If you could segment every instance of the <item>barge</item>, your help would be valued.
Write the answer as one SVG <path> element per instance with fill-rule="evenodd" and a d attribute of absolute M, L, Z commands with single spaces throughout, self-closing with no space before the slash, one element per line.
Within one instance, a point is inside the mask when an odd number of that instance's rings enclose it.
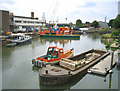
<path fill-rule="evenodd" d="M 67 59 L 65 58 L 63 58 L 60 60 L 58 65 L 47 65 L 44 67 L 40 68 L 39 76 L 40 84 L 43 85 L 59 85 L 63 84 L 62 85 L 68 82 L 73 80 L 78 76 L 80 76 L 83 72 L 88 70 L 89 68 L 103 59 L 109 55 L 110 55 L 110 52 L 101 50 L 92 49 L 88 51 L 78 55 L 72 57 Z"/>

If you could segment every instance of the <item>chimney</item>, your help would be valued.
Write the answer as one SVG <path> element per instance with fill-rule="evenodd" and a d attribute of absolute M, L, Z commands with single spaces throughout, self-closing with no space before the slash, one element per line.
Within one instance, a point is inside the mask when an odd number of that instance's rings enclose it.
<path fill-rule="evenodd" d="M 31 12 L 31 17 L 34 18 L 34 12 Z"/>
<path fill-rule="evenodd" d="M 106 21 L 106 16 L 105 18 L 105 23 Z"/>

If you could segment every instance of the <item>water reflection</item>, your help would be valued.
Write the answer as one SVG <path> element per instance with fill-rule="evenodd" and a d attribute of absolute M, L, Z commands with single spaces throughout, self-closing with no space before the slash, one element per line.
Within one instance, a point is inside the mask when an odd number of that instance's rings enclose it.
<path fill-rule="evenodd" d="M 78 82 L 87 74 L 87 71 L 85 71 L 75 77 L 69 81 L 69 83 L 61 85 L 55 86 L 51 86 L 39 85 L 40 87 L 40 91 L 49 90 L 53 90 L 51 89 L 55 90 L 56 88 L 57 91 L 61 91 L 68 90 Z M 40 82 L 39 83 L 40 85 Z"/>
<path fill-rule="evenodd" d="M 38 72 L 40 68 L 34 65 L 33 64 L 32 69 L 35 73 L 36 70 Z"/>
<path fill-rule="evenodd" d="M 47 43 L 45 42 L 54 43 L 57 47 L 57 44 L 62 44 L 63 48 L 65 45 L 66 44 L 71 43 L 71 42 L 76 40 L 80 40 L 80 36 L 79 38 L 60 38 L 48 37 L 50 38 L 46 37 L 47 38 L 41 37 L 40 39 L 40 43 L 45 44 Z"/>

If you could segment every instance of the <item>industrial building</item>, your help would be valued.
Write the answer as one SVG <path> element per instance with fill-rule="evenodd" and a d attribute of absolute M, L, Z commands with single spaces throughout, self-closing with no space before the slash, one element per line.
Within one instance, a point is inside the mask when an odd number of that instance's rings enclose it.
<path fill-rule="evenodd" d="M 46 22 L 46 21 L 39 20 L 39 19 L 34 17 L 34 12 L 31 12 L 31 17 L 19 16 L 14 16 L 14 14 L 11 18 L 13 23 L 14 29 L 14 31 L 24 31 L 29 28 L 34 29 L 32 28 L 37 28 L 43 26 L 45 26 Z"/>
<path fill-rule="evenodd" d="M 7 31 L 10 31 L 9 16 L 9 11 L 1 10 L 0 11 L 0 34 L 6 34 Z"/>
<path fill-rule="evenodd" d="M 30 28 L 33 29 L 44 26 L 46 25 L 46 21 L 44 20 L 45 21 L 41 20 L 37 19 L 39 18 L 34 17 L 34 12 L 31 12 L 31 17 L 21 16 L 16 16 L 12 13 L 11 13 L 8 11 L 4 10 L 0 10 L 0 32 L 1 30 L 2 34 L 6 34 L 6 32 L 20 31 L 24 31 L 29 28 L 30 30 Z"/>
<path fill-rule="evenodd" d="M 101 21 L 97 22 L 99 23 L 99 27 L 106 28 L 108 28 L 108 24 L 105 22 Z"/>

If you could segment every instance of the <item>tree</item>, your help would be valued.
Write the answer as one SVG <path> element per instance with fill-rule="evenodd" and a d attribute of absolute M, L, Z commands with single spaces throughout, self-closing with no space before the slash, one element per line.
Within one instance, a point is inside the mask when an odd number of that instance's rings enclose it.
<path fill-rule="evenodd" d="M 82 26 L 82 22 L 79 18 L 76 22 L 76 26 L 81 27 Z"/>
<path fill-rule="evenodd" d="M 98 28 L 99 25 L 97 21 L 96 20 L 92 22 L 91 25 L 93 27 Z"/>
<path fill-rule="evenodd" d="M 117 29 L 120 28 L 120 14 L 118 15 L 117 16 L 114 20 L 112 24 L 113 27 Z"/>
<path fill-rule="evenodd" d="M 113 23 L 114 19 L 111 19 L 108 24 L 109 27 L 110 25 L 111 29 L 113 27 Z"/>
<path fill-rule="evenodd" d="M 120 29 L 112 31 L 112 36 L 119 36 L 120 34 Z"/>
<path fill-rule="evenodd" d="M 86 26 L 89 27 L 91 26 L 90 22 L 85 22 Z"/>
<path fill-rule="evenodd" d="M 85 22 L 85 24 L 90 24 L 90 22 Z"/>

